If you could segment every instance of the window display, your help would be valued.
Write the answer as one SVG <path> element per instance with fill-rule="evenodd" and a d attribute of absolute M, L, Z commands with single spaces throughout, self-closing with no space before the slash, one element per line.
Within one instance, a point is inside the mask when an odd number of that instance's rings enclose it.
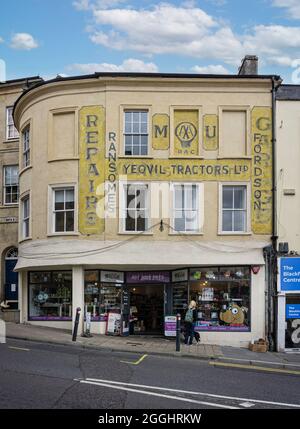
<path fill-rule="evenodd" d="M 92 321 L 97 321 L 106 320 L 107 313 L 112 310 L 120 310 L 121 306 L 121 302 L 122 284 L 116 283 L 100 282 L 100 271 L 95 270 L 91 271 L 87 270 L 85 273 L 85 289 L 84 293 L 85 297 L 85 313 L 90 312 Z"/>
<path fill-rule="evenodd" d="M 49 271 L 47 272 L 29 272 L 29 320 L 64 320 L 62 321 L 72 320 L 72 271 Z"/>
<path fill-rule="evenodd" d="M 190 277 L 189 300 L 193 299 L 197 302 L 198 318 L 196 325 L 196 330 L 203 331 L 250 331 L 250 267 L 226 267 L 224 268 L 201 268 L 190 271 Z"/>

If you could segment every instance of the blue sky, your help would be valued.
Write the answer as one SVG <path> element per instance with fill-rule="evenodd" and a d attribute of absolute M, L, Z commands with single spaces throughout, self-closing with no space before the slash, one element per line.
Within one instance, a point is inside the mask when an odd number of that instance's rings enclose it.
<path fill-rule="evenodd" d="M 6 63 L 6 79 L 12 79 L 33 75 L 40 75 L 45 78 L 52 78 L 58 74 L 71 76 L 98 71 L 128 71 L 200 73 L 236 73 L 239 64 L 245 54 L 255 54 L 259 56 L 260 64 L 259 71 L 263 74 L 280 74 L 287 83 L 300 83 L 300 0 L 184 0 L 180 1 L 72 0 L 2 0 L 0 19 L 0 58 Z"/>

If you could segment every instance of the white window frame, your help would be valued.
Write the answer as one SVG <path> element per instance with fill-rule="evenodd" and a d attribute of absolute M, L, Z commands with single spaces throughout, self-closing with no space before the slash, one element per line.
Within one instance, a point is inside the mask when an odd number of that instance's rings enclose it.
<path fill-rule="evenodd" d="M 29 193 L 23 196 L 22 195 L 21 203 L 22 201 L 21 208 L 21 236 L 23 240 L 29 239 L 31 235 L 31 206 L 30 195 Z M 24 213 L 25 209 L 25 202 L 27 202 L 28 200 L 28 215 L 26 218 Z M 26 226 L 28 223 L 28 233 L 26 236 Z"/>
<path fill-rule="evenodd" d="M 9 206 L 14 206 L 18 205 L 18 202 L 19 201 L 10 203 L 6 201 L 6 188 L 8 188 L 13 186 L 15 185 L 7 185 L 6 182 L 6 174 L 5 170 L 8 168 L 16 167 L 18 172 L 18 165 L 5 165 L 3 169 L 3 201 L 4 205 Z M 17 194 L 17 199 L 19 199 L 19 179 L 16 185 L 18 189 Z"/>
<path fill-rule="evenodd" d="M 31 164 L 31 158 L 30 139 L 30 124 L 27 124 L 22 130 L 22 136 L 21 140 L 22 148 L 22 165 L 23 169 L 29 167 Z"/>
<path fill-rule="evenodd" d="M 48 208 L 49 206 L 48 215 L 48 236 L 57 235 L 79 235 L 78 232 L 78 188 L 76 183 L 61 183 L 57 184 L 52 184 L 48 186 Z M 65 231 L 55 232 L 55 191 L 70 190 L 71 188 L 74 192 L 74 226 L 73 231 Z"/>
<path fill-rule="evenodd" d="M 119 184 L 119 234 L 131 234 L 129 235 L 141 234 L 146 235 L 144 234 L 152 235 L 151 228 L 152 224 L 151 211 L 151 184 L 148 182 L 124 181 L 120 181 Z M 146 229 L 143 231 L 136 231 L 138 230 L 130 231 L 126 231 L 126 218 L 127 206 L 126 199 L 127 195 L 126 186 L 142 186 L 147 187 L 146 198 L 146 210 L 147 216 Z"/>
<path fill-rule="evenodd" d="M 219 185 L 219 211 L 218 234 L 220 235 L 251 235 L 251 184 L 248 182 L 220 182 Z M 243 210 L 246 210 L 246 223 L 244 231 L 223 231 L 223 186 L 240 187 L 245 187 L 246 191 L 246 208 Z"/>
<path fill-rule="evenodd" d="M 172 182 L 170 188 L 170 217 L 171 223 L 170 234 L 174 234 L 176 235 L 180 234 L 193 235 L 203 235 L 204 223 L 204 183 L 200 182 Z M 174 214 L 176 209 L 175 208 L 175 187 L 179 185 L 189 186 L 195 185 L 197 190 L 196 192 L 197 198 L 197 207 L 196 209 L 198 213 L 198 230 L 192 231 L 175 231 L 175 218 Z"/>
<path fill-rule="evenodd" d="M 19 133 L 18 131 L 15 127 L 12 115 L 13 110 L 13 106 L 8 106 L 6 109 L 6 139 L 9 140 L 14 140 L 19 139 Z M 11 137 L 10 135 L 10 127 L 14 127 L 11 129 L 13 130 L 12 135 Z"/>
<path fill-rule="evenodd" d="M 134 158 L 135 157 L 145 157 L 149 156 L 150 149 L 149 130 L 149 109 L 145 108 L 125 108 L 123 111 L 123 139 L 124 155 L 130 157 Z M 141 123 L 143 123 L 139 121 L 139 132 L 137 133 L 132 131 L 131 133 L 127 133 L 126 130 L 126 113 L 146 113 L 147 115 L 147 131 L 146 133 L 141 131 Z M 145 154 L 126 154 L 126 135 L 139 136 L 139 149 L 141 152 L 141 136 L 147 136 L 147 153 Z M 132 150 L 133 148 L 133 142 L 132 144 Z"/>

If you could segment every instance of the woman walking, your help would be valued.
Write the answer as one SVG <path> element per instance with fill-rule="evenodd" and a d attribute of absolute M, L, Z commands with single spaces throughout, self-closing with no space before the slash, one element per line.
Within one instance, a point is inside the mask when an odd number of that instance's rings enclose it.
<path fill-rule="evenodd" d="M 194 331 L 194 323 L 196 322 L 197 318 L 196 302 L 193 299 L 190 303 L 185 315 L 184 324 L 185 322 L 185 344 L 188 345 L 192 345 L 193 341 Z"/>

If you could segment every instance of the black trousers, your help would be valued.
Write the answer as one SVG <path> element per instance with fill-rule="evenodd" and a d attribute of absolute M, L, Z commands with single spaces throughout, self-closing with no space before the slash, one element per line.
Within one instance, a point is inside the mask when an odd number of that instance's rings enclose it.
<path fill-rule="evenodd" d="M 185 322 L 185 335 L 184 333 L 185 340 L 185 344 L 187 344 L 191 345 L 193 342 L 194 331 L 193 324 L 189 322 Z"/>

